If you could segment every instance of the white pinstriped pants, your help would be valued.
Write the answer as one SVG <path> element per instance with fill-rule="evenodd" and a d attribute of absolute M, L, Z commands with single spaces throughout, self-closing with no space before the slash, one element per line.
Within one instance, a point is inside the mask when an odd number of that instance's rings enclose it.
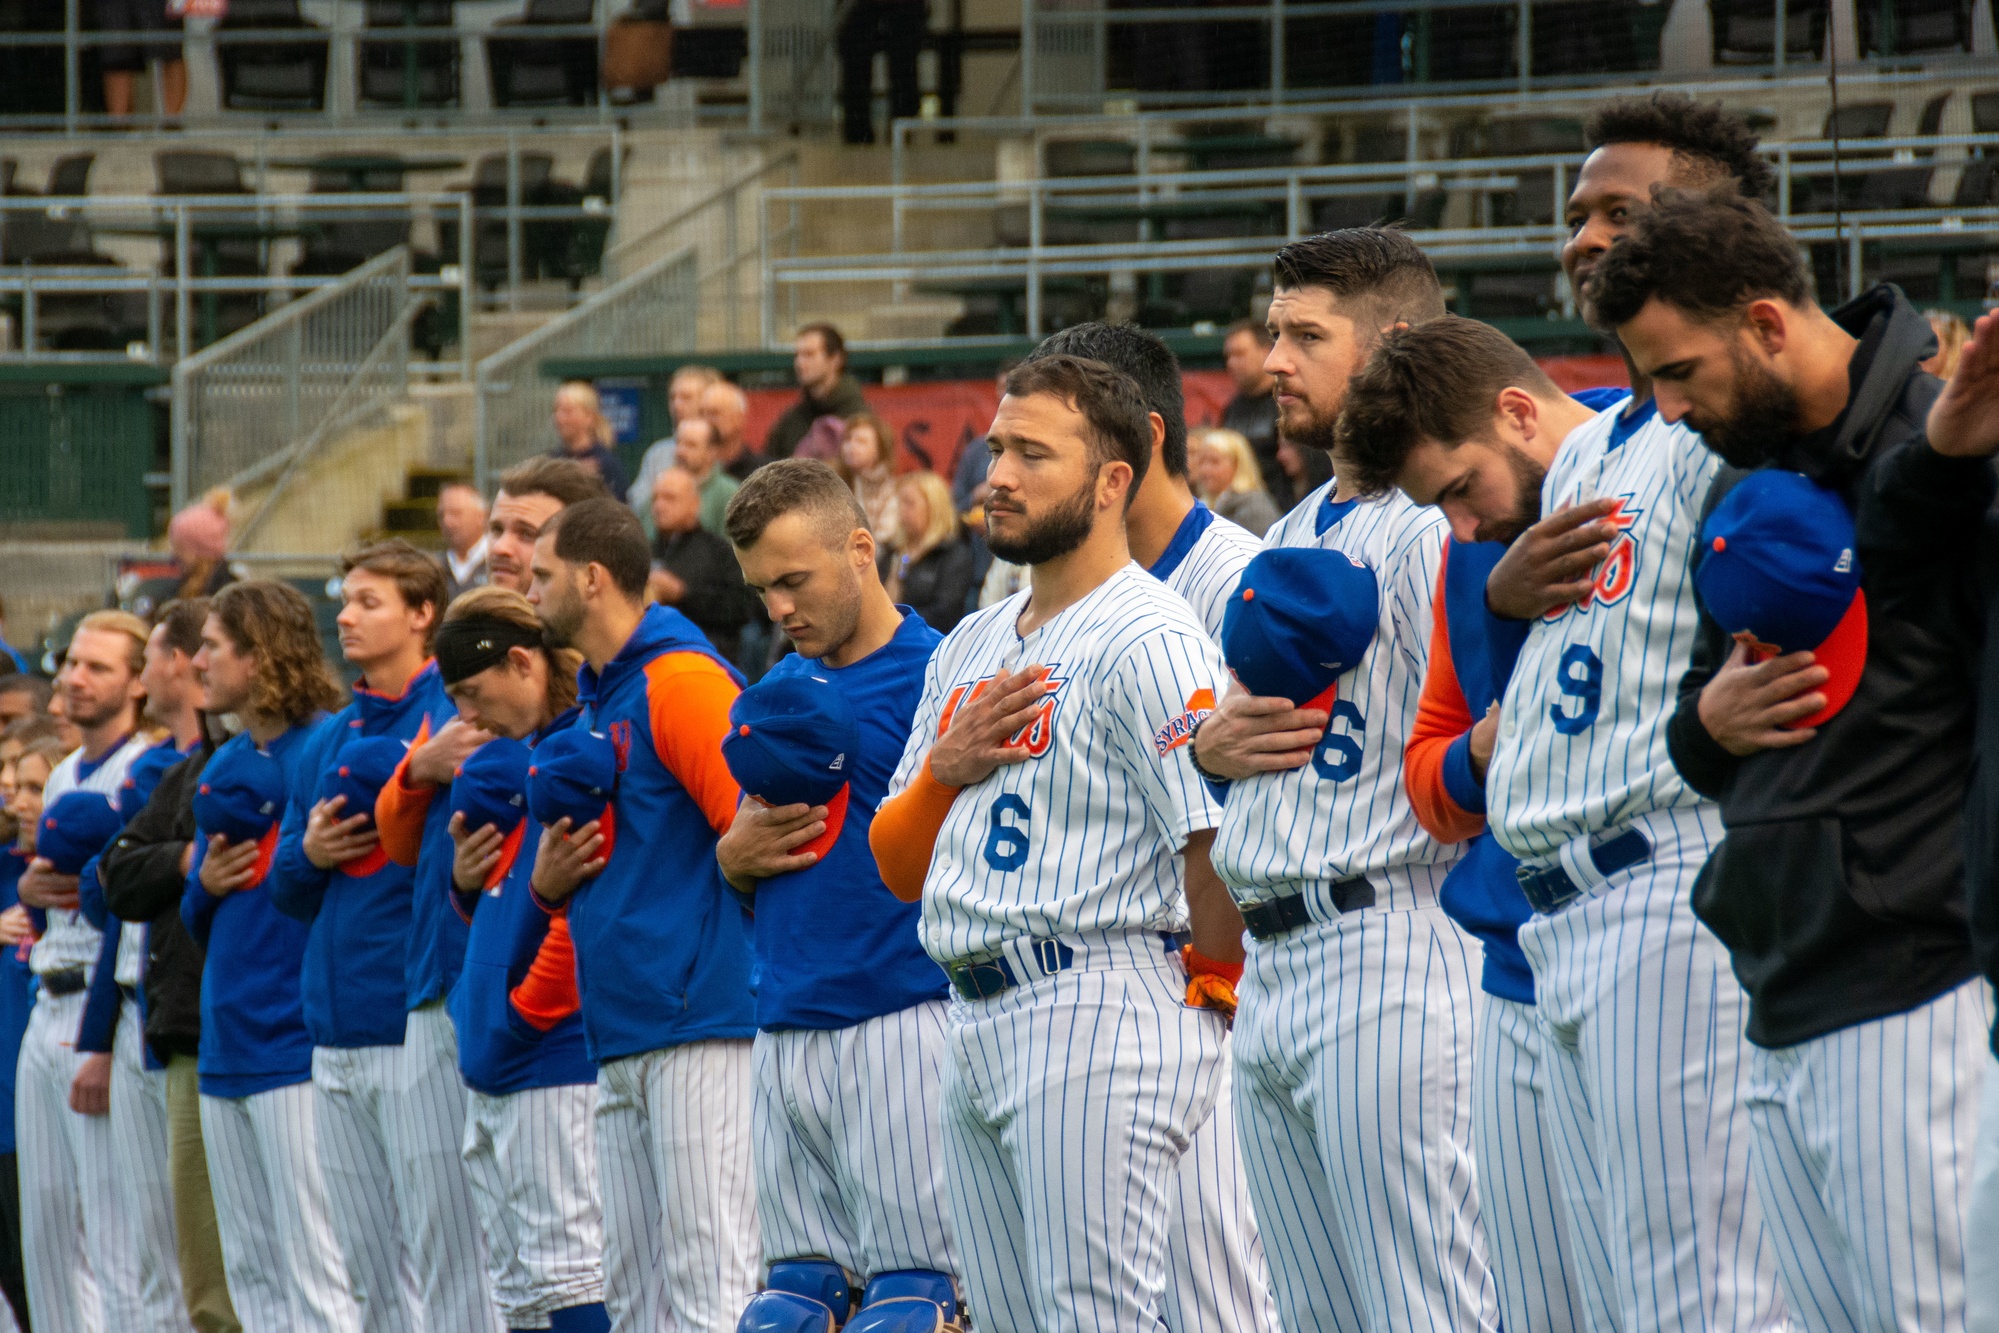
<path fill-rule="evenodd" d="M 1553 1110 L 1542 1049 L 1544 1038 L 1533 1006 L 1487 994 L 1481 994 L 1472 1066 L 1471 1131 L 1481 1214 L 1505 1328 L 1548 1333 L 1579 1333 L 1588 1327 L 1575 1247 L 1554 1164 Z"/>
<path fill-rule="evenodd" d="M 1163 1313 L 1168 1333 L 1276 1333 L 1279 1325 L 1263 1243 L 1252 1212 L 1236 1122 L 1232 1055 L 1226 1041 L 1218 1067 L 1218 1085 L 1213 1112 L 1195 1132 L 1176 1174 L 1174 1214 L 1169 1239 L 1168 1277 Z"/>
<path fill-rule="evenodd" d="M 1989 987 L 1981 976 L 1911 1011 L 1856 1025 L 1778 1051 L 1751 1047 L 1748 1103 L 1755 1136 L 1751 1151 L 1756 1187 L 1776 1252 L 1789 1309 L 1806 1328 L 1829 1333 L 1947 1333 L 1965 1325 L 1964 1264 L 1967 1242 L 1990 1249 L 1999 1235 L 1967 1236 L 1966 1221 L 1983 1083 L 1981 1066 L 1993 1015 Z"/>
<path fill-rule="evenodd" d="M 317 1047 L 313 1057 L 313 1082 L 319 1097 L 319 1152 L 343 1254 L 368 1333 L 483 1333 L 498 1333 L 498 1318 L 488 1289 L 483 1244 L 462 1157 L 466 1096 L 457 1068 L 455 1033 L 440 1001 L 408 1013 L 404 1044 L 355 1048 Z"/>
<path fill-rule="evenodd" d="M 1497 1326 L 1498 1296 L 1488 1265 L 1470 1147 L 1470 1100 L 1476 992 L 1466 938 L 1438 907 L 1354 911 L 1250 946 L 1233 1041 L 1244 1162 L 1285 1328 L 1469 1333 Z"/>
<path fill-rule="evenodd" d="M 73 1048 L 85 1001 L 85 993 L 57 996 L 45 991 L 37 996 L 22 1043 L 17 1068 L 15 1106 L 25 1278 L 33 1321 L 38 1333 L 97 1333 L 104 1325 L 100 1283 L 118 1282 L 136 1294 L 137 1272 L 128 1247 L 119 1256 L 118 1196 L 85 1198 L 84 1189 L 103 1174 L 86 1175 L 82 1164 L 87 1157 L 108 1162 L 112 1149 L 108 1116 L 78 1116 L 68 1105 L 69 1088 L 84 1059 Z M 107 1278 L 99 1276 L 98 1260 L 109 1255 L 113 1266 Z"/>
<path fill-rule="evenodd" d="M 1960 1066 L 1961 1077 L 1983 1077 L 1978 1135 L 1967 1210 L 1967 1233 L 1979 1239 L 1999 1235 L 1999 1062 L 1988 1048 L 1980 1053 L 1973 1067 L 1980 1071 L 1977 1075 Z M 1966 1327 L 1969 1333 L 1999 1333 L 1999 1247 L 1978 1242 L 1967 1246 L 1965 1258 L 1966 1302 Z M 1988 988 L 1986 1000 L 1990 1003 L 1993 996 Z"/>
<path fill-rule="evenodd" d="M 470 1089 L 462 1157 L 485 1235 L 490 1284 L 504 1324 L 510 1329 L 549 1328 L 551 1311 L 603 1300 L 603 1231 L 593 1119 L 597 1094 L 595 1083 L 528 1089 L 506 1095 L 486 1095 Z"/>
<path fill-rule="evenodd" d="M 115 1038 L 109 1114 L 111 1133 L 110 1178 L 103 1187 L 116 1193 L 139 1273 L 138 1305 L 120 1314 L 112 1309 L 112 1292 L 104 1291 L 106 1329 L 187 1330 L 192 1328 L 182 1292 L 176 1243 L 169 1153 L 165 1071 L 144 1068 L 142 1018 L 136 1002 L 125 999 L 122 1003 Z"/>
<path fill-rule="evenodd" d="M 609 1061 L 600 1066 L 595 1127 L 604 1213 L 604 1296 L 615 1333 L 732 1333 L 762 1274 L 754 1179 L 751 1158 L 751 1041 L 711 1039 Z"/>
<path fill-rule="evenodd" d="M 1593 1326 L 1626 1332 L 1778 1329 L 1787 1326 L 1774 1257 L 1750 1182 L 1745 1024 L 1747 999 L 1730 970 L 1725 948 L 1693 915 L 1690 891 L 1707 849 L 1690 837 L 1683 855 L 1669 849 L 1655 824 L 1655 859 L 1611 877 L 1605 885 L 1552 916 L 1536 915 L 1521 927 L 1518 940 L 1533 970 L 1555 1116 L 1556 1161 Z"/>
<path fill-rule="evenodd" d="M 1225 1023 L 1219 1014 L 1184 1006 L 1185 975 L 1149 931 L 1124 937 L 1091 936 L 1074 969 L 1034 980 L 982 1001 L 952 1000 L 940 1115 L 952 1228 L 963 1260 L 968 1302 L 981 1333 L 1156 1333 L 1165 1328 L 1163 1313 L 1176 1174 L 1195 1130 L 1210 1118 L 1217 1089 Z"/>
<path fill-rule="evenodd" d="M 361 1318 L 349 1290 L 334 1231 L 317 1149 L 316 1094 L 310 1082 L 303 1082 L 241 1098 L 200 1096 L 202 1132 L 231 1301 L 245 1333 L 358 1333 Z"/>
<path fill-rule="evenodd" d="M 817 1255 L 832 1259 L 863 1280 L 885 1271 L 921 1268 L 957 1276 L 958 1266 L 945 1214 L 943 1161 L 937 1120 L 940 1067 L 944 1055 L 946 1003 L 937 999 L 840 1029 L 759 1032 L 753 1047 L 755 1166 L 758 1216 L 766 1262 Z"/>

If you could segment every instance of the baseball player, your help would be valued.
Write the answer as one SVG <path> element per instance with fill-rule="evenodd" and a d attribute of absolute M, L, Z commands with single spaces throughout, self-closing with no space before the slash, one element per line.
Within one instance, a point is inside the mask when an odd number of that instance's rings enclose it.
<path fill-rule="evenodd" d="M 185 1323 L 185 1311 L 149 1305 L 140 1247 L 121 1188 L 110 1168 L 114 1152 L 108 1106 L 108 1059 L 78 1093 L 88 1114 L 73 1113 L 72 1088 L 90 1057 L 74 1050 L 92 970 L 101 948 L 100 933 L 79 911 L 77 874 L 61 874 L 39 856 L 24 872 L 17 889 L 22 903 L 48 911 L 48 924 L 30 959 L 40 987 L 21 1055 L 16 1088 L 25 1259 L 30 1303 L 38 1326 L 58 1333 L 100 1326 L 140 1329 Z M 146 626 L 128 613 L 104 611 L 85 617 L 73 638 L 58 682 L 69 720 L 82 732 L 82 747 L 54 767 L 44 790 L 46 806 L 72 791 L 89 791 L 113 798 L 133 761 L 153 743 L 137 731 Z M 75 1262 L 79 1248 L 89 1259 L 88 1271 Z"/>
<path fill-rule="evenodd" d="M 901 1311 L 898 1302 L 929 1299 L 955 1318 L 959 1267 L 945 1215 L 942 1155 L 936 1117 L 944 1044 L 946 979 L 918 942 L 916 908 L 898 902 L 882 884 L 867 842 L 871 822 L 907 741 L 927 662 L 940 638 L 915 612 L 892 603 L 881 584 L 866 518 L 848 485 L 825 463 L 785 459 L 753 473 L 729 506 L 726 531 L 747 579 L 796 649 L 736 701 L 723 754 L 746 797 L 715 851 L 724 876 L 751 904 L 758 1032 L 752 1054 L 757 1209 L 769 1279 L 742 1319 L 742 1330 L 765 1329 L 796 1309 L 846 1319 L 857 1284 L 861 1309 L 845 1327 L 858 1333 Z"/>
<path fill-rule="evenodd" d="M 1445 315 L 1387 337 L 1351 386 L 1340 418 L 1341 461 L 1357 486 L 1372 492 L 1398 487 L 1419 505 L 1437 504 L 1451 525 L 1433 605 L 1428 671 L 1406 752 L 1404 783 L 1417 819 L 1438 841 L 1470 845 L 1438 890 L 1442 909 L 1483 944 L 1482 992 L 1472 1067 L 1471 1124 L 1481 1210 L 1505 1327 L 1571 1331 L 1587 1327 L 1584 1288 L 1577 1271 L 1579 1245 L 1601 1258 L 1600 1236 L 1573 1236 L 1556 1178 L 1553 1112 L 1534 1007 L 1534 978 L 1515 933 L 1532 912 L 1517 883 L 1516 864 L 1486 828 L 1483 781 L 1496 729 L 1496 706 L 1528 627 L 1493 616 L 1484 605 L 1485 579 L 1512 539 L 1538 519 L 1540 479 L 1564 437 L 1593 418 L 1598 406 L 1562 393 L 1524 351 L 1490 325 Z M 1590 391 L 1604 406 L 1628 396 L 1624 390 Z"/>
<path fill-rule="evenodd" d="M 27 742 L 21 733 L 31 728 L 45 730 L 40 742 L 49 751 L 58 745 L 43 719 L 21 718 L 0 731 L 0 800 L 6 808 L 0 823 L 15 828 L 17 836 L 0 856 L 0 1096 L 5 1097 L 0 1109 L 0 1287 L 14 1330 L 27 1325 L 28 1307 L 21 1253 L 20 1198 L 14 1110 L 15 1075 L 20 1049 L 35 999 L 34 980 L 27 960 L 34 940 L 34 924 L 27 909 L 19 905 L 15 886 L 33 854 L 33 826 L 39 819 L 42 782 L 62 756 L 57 752 L 35 760 L 32 790 L 16 792 L 19 762 Z M 17 802 L 25 817 L 15 817 Z"/>
<path fill-rule="evenodd" d="M 1126 514 L 1127 537 L 1134 560 L 1186 600 L 1211 637 L 1219 638 L 1224 608 L 1244 568 L 1261 547 L 1258 538 L 1194 498 L 1188 480 L 1187 441 L 1180 368 L 1173 352 L 1155 336 L 1135 327 L 1086 322 L 1046 338 L 1027 359 L 1066 354 L 1098 360 L 1134 379 L 1146 401 L 1152 434 L 1151 459 Z M 1214 1116 L 1197 1131 L 1180 1167 L 1171 1244 L 1165 1320 L 1174 1331 L 1275 1329 L 1277 1316 L 1261 1239 L 1252 1218 L 1236 1132 L 1231 1061 L 1224 1057 Z"/>
<path fill-rule="evenodd" d="M 1437 891 L 1457 853 L 1422 832 L 1401 786 L 1401 761 L 1423 678 L 1444 523 L 1396 494 L 1369 497 L 1336 476 L 1266 532 L 1263 550 L 1231 602 L 1223 643 L 1243 688 L 1193 741 L 1197 765 L 1229 785 L 1214 855 L 1253 936 L 1234 1039 L 1240 1136 L 1281 1313 L 1287 1327 L 1490 1329 L 1497 1313 L 1470 1167 L 1469 1100 L 1475 992 L 1464 938 L 1437 905 Z M 1443 314 L 1442 292 L 1421 249 L 1392 230 L 1326 232 L 1278 252 L 1269 359 L 1286 439 L 1326 451 L 1349 380 L 1383 330 Z M 1325 721 L 1258 772 L 1232 723 L 1285 721 L 1295 702 Z M 1317 608 L 1328 611 L 1307 634 L 1312 673 L 1258 669 L 1252 641 L 1293 616 L 1312 626 Z"/>
<path fill-rule="evenodd" d="M 1949 404 L 1923 366 L 1936 344 L 1926 320 L 1897 288 L 1883 284 L 1830 312 L 1820 310 L 1794 240 L 1763 206 L 1732 191 L 1661 197 L 1591 275 L 1588 299 L 1653 383 L 1660 417 L 1689 424 L 1731 467 L 1707 497 L 1694 574 L 1700 630 L 1666 738 L 1676 772 L 1718 801 L 1727 831 L 1694 887 L 1693 910 L 1726 946 L 1749 1003 L 1747 1076 L 1754 1176 L 1792 1312 L 1814 1329 L 1962 1328 L 1965 1213 L 1981 1085 L 1961 1076 L 1980 1062 L 1994 1013 L 1965 925 L 1961 799 L 1973 771 L 1976 550 L 1998 483 L 1989 462 L 1996 395 L 1973 387 L 1995 360 L 1990 342 L 1975 342 Z"/>
<path fill-rule="evenodd" d="M 889 889 L 906 901 L 923 900 L 923 945 L 953 981 L 941 1115 L 951 1216 L 976 1326 L 995 1329 L 1161 1329 L 1174 1182 L 1186 1142 L 1212 1112 L 1226 1020 L 1183 1002 L 1189 983 L 1177 955 L 1223 993 L 1236 973 L 1241 925 L 1206 860 L 1216 803 L 1185 759 L 1186 739 L 1227 682 L 1220 656 L 1184 601 L 1130 562 L 1123 511 L 1151 458 L 1149 420 L 1135 384 L 1099 362 L 1055 355 L 1014 370 L 990 432 L 988 539 L 998 557 L 1030 567 L 1031 588 L 960 623 L 931 658 L 911 737 L 869 839 Z"/>
<path fill-rule="evenodd" d="M 317 1107 L 311 1081 L 312 1043 L 304 1020 L 301 979 L 309 929 L 273 906 L 267 882 L 288 788 L 315 780 L 300 764 L 315 728 L 342 696 L 325 668 L 312 607 L 289 585 L 261 580 L 232 584 L 214 596 L 195 661 L 210 712 L 242 716 L 246 729 L 220 746 L 205 768 L 193 801 L 197 833 L 181 914 L 190 934 L 205 947 L 198 1063 L 202 1133 L 231 1300 L 245 1332 L 358 1333 L 360 1321 L 335 1236 L 317 1142 Z"/>
<path fill-rule="evenodd" d="M 595 1127 L 604 1207 L 604 1292 L 613 1327 L 622 1332 L 666 1327 L 727 1333 L 756 1288 L 760 1265 L 750 1148 L 752 1008 L 747 920 L 714 862 L 715 839 L 733 820 L 740 795 L 719 750 L 740 679 L 684 615 L 644 601 L 650 561 L 642 530 L 630 510 L 608 497 L 570 505 L 545 526 L 534 550 L 530 596 L 551 644 L 582 652 L 579 719 L 538 746 L 529 787 L 531 814 L 547 826 L 536 851 L 530 888 L 549 907 L 567 903 L 585 1038 L 599 1077 Z"/>
<path fill-rule="evenodd" d="M 364 547 L 342 560 L 341 650 L 362 675 L 351 704 L 317 729 L 299 763 L 315 781 L 293 786 L 270 882 L 277 908 L 313 927 L 304 970 L 304 1015 L 314 1040 L 313 1079 L 319 1102 L 319 1147 L 335 1224 L 365 1326 L 372 1330 L 496 1328 L 478 1227 L 460 1153 L 465 1102 L 446 1017 L 434 1006 L 415 1027 L 420 1050 L 405 1052 L 410 956 L 416 931 L 412 871 L 389 860 L 373 827 L 376 797 L 406 746 L 454 715 L 428 652 L 443 602 L 442 570 L 430 557 L 399 540 Z"/>

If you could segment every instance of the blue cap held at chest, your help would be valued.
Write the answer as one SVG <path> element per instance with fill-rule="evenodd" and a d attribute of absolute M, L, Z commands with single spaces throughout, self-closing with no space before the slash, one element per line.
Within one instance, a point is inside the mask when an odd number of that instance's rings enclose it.
<path fill-rule="evenodd" d="M 332 769 L 321 778 L 316 800 L 325 802 L 337 797 L 346 798 L 336 817 L 344 822 L 358 814 L 367 814 L 371 827 L 377 797 L 393 776 L 409 747 L 393 737 L 377 736 L 352 739 L 339 749 Z M 387 853 L 378 845 L 369 852 L 341 864 L 340 871 L 359 878 L 374 873 L 387 865 Z"/>
<path fill-rule="evenodd" d="M 456 768 L 450 790 L 452 811 L 462 817 L 467 833 L 493 826 L 504 836 L 500 859 L 486 878 L 485 887 L 493 888 L 505 875 L 517 857 L 523 839 L 527 815 L 526 783 L 532 755 L 527 746 L 516 740 L 500 737 L 479 747 Z"/>
<path fill-rule="evenodd" d="M 1748 648 L 1752 661 L 1807 650 L 1831 676 L 1817 691 L 1828 700 L 1822 711 L 1791 725 L 1816 728 L 1851 699 L 1866 663 L 1868 619 L 1853 519 L 1841 497 L 1799 473 L 1772 469 L 1751 473 L 1729 491 L 1703 524 L 1695 582 L 1707 609 L 1724 631 Z"/>
<path fill-rule="evenodd" d="M 848 806 L 850 776 L 859 746 L 859 725 L 839 688 L 826 678 L 804 675 L 767 677 L 738 696 L 731 709 L 731 729 L 721 745 L 725 761 L 743 792 L 772 807 L 796 804 L 827 807 L 826 829 L 797 851 L 821 856 L 838 838 Z"/>
<path fill-rule="evenodd" d="M 49 861 L 59 874 L 76 875 L 90 858 L 102 851 L 122 827 L 122 821 L 108 797 L 98 792 L 73 791 L 62 796 L 43 812 L 36 835 L 36 855 Z"/>
<path fill-rule="evenodd" d="M 1324 708 L 1336 697 L 1336 679 L 1355 667 L 1372 643 L 1379 621 L 1380 593 L 1374 571 L 1341 552 L 1315 548 L 1280 548 L 1263 551 L 1248 564 L 1224 611 L 1221 644 L 1228 665 L 1246 690 L 1257 696 L 1285 698 L 1302 707 Z"/>
<path fill-rule="evenodd" d="M 606 841 L 600 855 L 609 857 L 615 839 L 611 803 L 617 789 L 618 765 L 616 749 L 610 738 L 579 725 L 555 732 L 542 741 L 532 752 L 527 781 L 528 812 L 537 823 L 549 826 L 567 817 L 573 830 L 596 820 Z"/>
<path fill-rule="evenodd" d="M 206 835 L 221 835 L 230 844 L 257 843 L 261 849 L 253 872 L 252 885 L 263 883 L 275 851 L 286 792 L 283 769 L 275 757 L 246 746 L 230 746 L 220 750 L 202 771 L 192 805 L 197 828 Z"/>

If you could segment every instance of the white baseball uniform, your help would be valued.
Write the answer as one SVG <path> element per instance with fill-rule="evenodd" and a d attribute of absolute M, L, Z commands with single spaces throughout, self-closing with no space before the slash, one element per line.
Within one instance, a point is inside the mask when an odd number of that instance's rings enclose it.
<path fill-rule="evenodd" d="M 1615 405 L 1565 439 L 1543 484 L 1543 514 L 1589 498 L 1622 499 L 1613 520 L 1620 531 L 1587 599 L 1549 614 L 1531 629 L 1507 688 L 1486 785 L 1489 823 L 1503 847 L 1531 867 L 1561 866 L 1586 893 L 1551 916 L 1538 914 L 1520 929 L 1519 942 L 1533 969 L 1560 1146 L 1557 1155 L 1593 1325 L 1627 1330 L 1779 1327 L 1784 1319 L 1772 1253 L 1750 1188 L 1743 1028 L 1747 1005 L 1721 944 L 1693 917 L 1691 883 L 1721 834 L 1718 810 L 1684 785 L 1667 755 L 1666 728 L 1695 638 L 1697 615 L 1690 563 L 1700 508 L 1719 462 L 1688 429 L 1663 423 L 1649 402 L 1627 421 Z M 1646 834 L 1651 856 L 1605 878 L 1588 850 L 1629 828 Z"/>
<path fill-rule="evenodd" d="M 527 1088 L 497 1096 L 469 1090 L 463 1152 L 467 1175 L 486 1231 L 488 1261 L 494 1298 L 510 1328 L 549 1327 L 550 1312 L 604 1300 L 603 1233 L 594 1124 L 597 1089 L 594 1083 Z"/>
<path fill-rule="evenodd" d="M 1438 843 L 1420 828 L 1403 787 L 1402 758 L 1424 680 L 1445 521 L 1398 493 L 1336 504 L 1328 482 L 1267 531 L 1263 546 L 1335 549 L 1376 573 L 1380 606 L 1375 638 L 1357 665 L 1341 678 L 1326 735 L 1306 766 L 1231 783 L 1214 850 L 1215 867 L 1244 907 L 1303 894 L 1311 924 L 1250 945 L 1233 1039 L 1243 1156 L 1286 1328 L 1483 1329 L 1497 1324 L 1497 1294 L 1486 1259 L 1470 1153 L 1470 1069 L 1478 995 L 1468 941 L 1437 903 L 1437 888 L 1462 849 Z M 1341 912 L 1333 900 L 1335 884 L 1362 877 L 1373 887 L 1374 905 Z"/>
<path fill-rule="evenodd" d="M 146 1249 L 134 1223 L 140 1220 L 114 1170 L 114 1134 L 111 1116 L 81 1116 L 68 1109 L 70 1087 L 85 1058 L 73 1049 L 87 994 L 56 995 L 46 984 L 39 994 L 22 1044 L 17 1074 L 16 1106 L 25 1274 L 36 1327 L 62 1333 L 89 1328 L 170 1328 L 187 1324 L 185 1310 L 149 1306 L 142 1256 Z M 33 948 L 29 965 L 39 977 L 92 972 L 102 944 L 100 932 L 78 911 L 50 909 L 46 932 Z M 73 790 L 95 791 L 114 801 L 131 762 L 152 743 L 136 734 L 89 766 L 77 750 L 55 765 L 44 788 L 45 809 Z M 174 1263 L 170 1234 L 164 1260 Z"/>
<path fill-rule="evenodd" d="M 1236 1128 L 1233 1069 L 1225 1041 L 1215 1111 L 1196 1132 L 1179 1168 L 1175 1217 L 1171 1238 L 1165 1320 L 1172 1333 L 1237 1333 L 1278 1327 L 1263 1244 L 1252 1214 Z M 1212 639 L 1219 640 L 1224 611 L 1244 569 L 1262 547 L 1259 537 L 1197 503 L 1164 553 L 1147 570 L 1186 600 Z"/>
<path fill-rule="evenodd" d="M 1999 1060 L 1989 1047 L 1975 1061 L 1956 1066 L 1960 1077 L 1983 1077 L 1983 1085 L 1966 1220 L 1966 1235 L 1987 1236 L 1999 1234 Z M 1964 1259 L 1966 1291 L 1966 1333 L 1999 1333 L 1999 1251 L 1988 1245 L 1968 1245 Z"/>
<path fill-rule="evenodd" d="M 1183 600 L 1132 564 L 1022 638 L 1016 624 L 1031 593 L 1022 592 L 961 622 L 934 654 L 892 794 L 908 786 L 958 703 L 1010 665 L 1039 665 L 1056 688 L 1015 740 L 1030 756 L 959 792 L 938 834 L 923 894 L 922 942 L 947 969 L 974 959 L 1019 983 L 977 1000 L 951 999 L 941 1114 L 949 1202 L 974 1320 L 981 1329 L 1112 1333 L 1161 1329 L 1174 1179 L 1188 1140 L 1213 1111 L 1225 1024 L 1220 1014 L 1186 1007 L 1177 935 L 1186 922 L 1179 852 L 1192 834 L 1212 827 L 1220 809 L 1184 754 L 1187 735 L 1227 686 L 1221 655 Z"/>

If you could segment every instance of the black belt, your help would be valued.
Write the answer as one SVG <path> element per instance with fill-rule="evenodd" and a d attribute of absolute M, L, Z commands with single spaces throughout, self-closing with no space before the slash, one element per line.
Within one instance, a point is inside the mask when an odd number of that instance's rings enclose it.
<path fill-rule="evenodd" d="M 1555 865 L 1539 868 L 1521 866 L 1515 871 L 1524 896 L 1538 914 L 1551 915 L 1585 895 L 1589 888 L 1577 884 L 1558 861 Z M 1632 828 L 1589 848 L 1590 859 L 1598 874 L 1607 879 L 1618 872 L 1649 859 L 1653 848 L 1642 830 Z"/>
<path fill-rule="evenodd" d="M 38 975 L 37 980 L 42 990 L 53 996 L 60 997 L 80 993 L 88 987 L 88 975 L 85 968 L 76 967 Z"/>
<path fill-rule="evenodd" d="M 990 998 L 1021 984 L 1009 959 L 1001 951 L 972 956 L 946 963 L 944 969 L 953 986 L 964 1000 L 975 1001 Z M 1075 950 L 1058 939 L 1044 938 L 1031 941 L 1033 953 L 1043 975 L 1054 975 L 1073 967 L 1075 960 Z M 1158 932 L 1166 952 L 1177 952 L 1188 940 L 1184 933 Z"/>
<path fill-rule="evenodd" d="M 1256 940 L 1268 940 L 1303 927 L 1311 922 L 1307 904 L 1308 894 L 1302 892 L 1242 907 L 1241 912 L 1247 930 Z M 1333 905 L 1341 914 L 1376 905 L 1376 894 L 1371 882 L 1363 875 L 1333 883 L 1329 892 Z"/>

